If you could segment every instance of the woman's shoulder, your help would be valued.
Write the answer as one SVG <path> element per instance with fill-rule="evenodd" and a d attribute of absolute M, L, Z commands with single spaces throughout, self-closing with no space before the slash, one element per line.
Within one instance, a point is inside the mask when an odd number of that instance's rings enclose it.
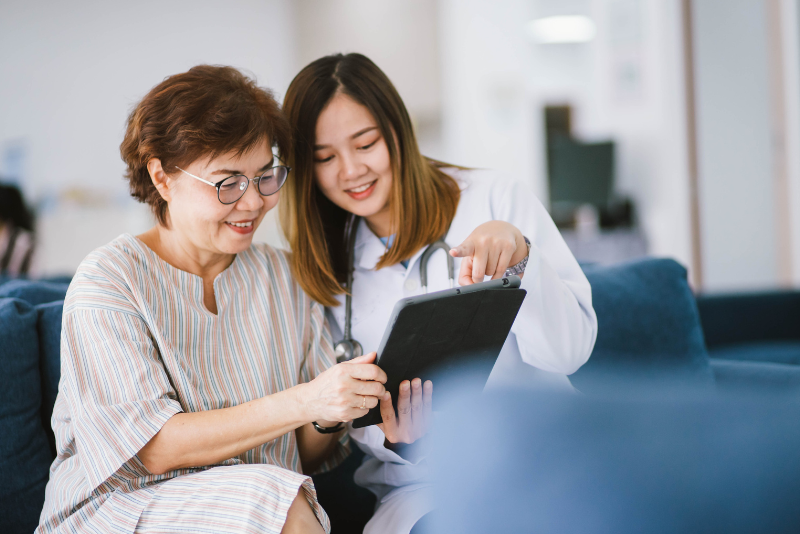
<path fill-rule="evenodd" d="M 291 252 L 265 243 L 255 243 L 242 255 L 243 262 L 248 268 L 255 269 L 268 278 L 270 283 L 295 300 L 304 302 L 309 299 L 292 272 L 291 263 Z"/>
<path fill-rule="evenodd" d="M 444 167 L 439 169 L 457 181 L 461 189 L 462 195 L 473 196 L 483 196 L 488 192 L 500 189 L 504 190 L 510 188 L 515 182 L 511 177 L 500 171 L 492 169 L 476 168 Z"/>
<path fill-rule="evenodd" d="M 117 309 L 121 311 L 132 311 L 130 286 L 132 281 L 141 276 L 149 270 L 146 266 L 151 260 L 133 236 L 124 233 L 109 243 L 94 250 L 83 260 L 77 269 L 65 298 L 65 312 L 81 307 L 96 307 Z"/>
<path fill-rule="evenodd" d="M 272 246 L 266 243 L 254 243 L 242 255 L 242 259 L 259 267 L 271 271 L 282 280 L 291 279 L 291 271 L 289 258 L 290 254 L 288 251 Z"/>

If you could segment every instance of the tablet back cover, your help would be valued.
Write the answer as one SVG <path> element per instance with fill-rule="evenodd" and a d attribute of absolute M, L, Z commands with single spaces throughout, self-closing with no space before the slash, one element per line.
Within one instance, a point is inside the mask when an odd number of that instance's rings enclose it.
<path fill-rule="evenodd" d="M 449 296 L 439 299 L 408 304 L 399 313 L 383 350 L 378 356 L 378 364 L 388 375 L 386 389 L 391 393 L 395 408 L 401 381 L 420 377 L 423 381 L 467 366 L 488 377 L 509 333 L 526 293 L 523 289 L 495 289 Z M 382 422 L 379 407 L 375 407 L 366 415 L 353 421 L 353 427 L 360 428 Z"/>

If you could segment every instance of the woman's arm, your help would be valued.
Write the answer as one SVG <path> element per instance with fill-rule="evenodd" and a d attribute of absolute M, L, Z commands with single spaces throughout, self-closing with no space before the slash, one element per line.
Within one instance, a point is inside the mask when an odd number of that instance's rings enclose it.
<path fill-rule="evenodd" d="M 527 293 L 513 326 L 522 359 L 527 363 L 545 371 L 567 374 L 575 372 L 590 356 L 597 334 L 597 320 L 592 305 L 591 288 L 581 269 L 546 210 L 528 187 L 516 182 L 493 180 L 489 193 L 493 221 L 478 226 L 465 242 L 454 250 L 454 256 L 475 256 L 472 261 L 467 257 L 463 259 L 459 283 L 464 284 L 482 280 L 484 272 L 489 275 L 495 265 L 494 277 L 502 276 L 505 265 L 503 251 L 513 250 L 513 257 L 507 261 L 511 266 L 526 253 L 527 247 L 519 242 L 524 234 L 531 242 L 528 262 L 521 286 Z M 478 255 L 478 248 L 487 251 Z M 502 229 L 506 222 L 511 228 Z"/>
<path fill-rule="evenodd" d="M 295 431 L 298 443 L 299 454 L 302 465 L 302 472 L 309 475 L 317 471 L 324 461 L 329 458 L 336 448 L 344 429 L 338 432 L 331 434 L 324 434 L 319 432 L 309 423 L 297 428 Z M 317 421 L 322 427 L 333 426 L 337 423 Z"/>
<path fill-rule="evenodd" d="M 300 427 L 310 426 L 312 420 L 323 426 L 332 426 L 337 422 L 345 422 L 364 415 L 379 402 L 384 393 L 385 373 L 378 367 L 369 363 L 374 360 L 375 353 L 344 363 L 333 366 L 308 383 L 230 408 L 189 413 L 179 413 L 170 418 L 155 435 L 138 453 L 138 457 L 150 472 L 159 475 L 178 468 L 212 465 L 233 457 Z M 310 437 L 309 431 L 304 430 L 298 434 L 305 471 L 322 461 L 332 449 L 339 434 L 322 435 Z"/>

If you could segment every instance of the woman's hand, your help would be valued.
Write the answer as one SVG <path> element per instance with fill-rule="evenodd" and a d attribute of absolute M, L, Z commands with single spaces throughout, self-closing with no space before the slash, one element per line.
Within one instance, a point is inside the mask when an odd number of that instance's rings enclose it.
<path fill-rule="evenodd" d="M 364 415 L 372 408 L 376 406 L 385 393 L 384 383 L 388 380 L 384 371 L 372 363 L 377 353 L 373 352 L 336 365 L 322 373 L 303 387 L 299 400 L 311 420 L 323 426 L 333 426 L 337 422 L 347 422 Z"/>
<path fill-rule="evenodd" d="M 414 380 L 401 382 L 396 417 L 390 393 L 386 392 L 380 401 L 383 423 L 378 425 L 385 435 L 387 441 L 391 443 L 412 443 L 425 435 L 432 420 L 432 383 L 429 379 L 423 385 L 421 379 L 415 378 Z"/>
<path fill-rule="evenodd" d="M 523 259 L 528 253 L 527 245 L 521 232 L 515 226 L 503 221 L 490 221 L 479 226 L 467 237 L 465 241 L 450 251 L 451 256 L 465 258 L 462 262 L 458 279 L 458 283 L 463 286 L 484 281 L 484 276 L 491 276 L 493 280 L 501 278 L 508 267 L 514 265 Z"/>

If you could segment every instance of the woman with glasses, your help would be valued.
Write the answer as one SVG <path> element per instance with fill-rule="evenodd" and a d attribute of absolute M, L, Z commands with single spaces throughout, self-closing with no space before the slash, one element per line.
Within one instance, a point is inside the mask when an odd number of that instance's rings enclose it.
<path fill-rule="evenodd" d="M 308 474 L 337 463 L 344 455 L 342 423 L 366 414 L 384 393 L 385 374 L 366 357 L 336 366 L 322 306 L 312 301 L 292 278 L 286 254 L 264 245 L 252 245 L 253 232 L 274 205 L 290 170 L 272 153 L 273 145 L 281 155 L 289 151 L 289 128 L 271 94 L 232 68 L 201 66 L 168 78 L 149 92 L 131 113 L 121 151 L 132 196 L 150 205 L 158 223 L 140 236 L 125 234 L 91 253 L 79 267 L 65 299 L 61 346 L 62 374 L 52 420 L 58 447 L 37 532 L 156 532 L 229 533 L 329 532 L 329 524 Z"/>
<path fill-rule="evenodd" d="M 598 324 L 592 306 L 591 287 L 542 205 L 525 185 L 504 179 L 491 171 L 470 170 L 438 162 L 421 156 L 406 108 L 389 79 L 372 61 L 359 54 L 326 56 L 309 64 L 294 79 L 285 96 L 284 109 L 296 140 L 290 161 L 294 171 L 282 204 L 282 225 L 292 249 L 291 268 L 308 294 L 328 307 L 331 328 L 343 354 L 360 344 L 363 352 L 376 351 L 394 306 L 398 299 L 450 287 L 445 253 L 438 252 L 429 258 L 426 283 L 421 280 L 420 261 L 427 247 L 443 239 L 455 261 L 460 285 L 518 273 L 528 293 L 488 382 L 494 387 L 509 384 L 572 390 L 567 376 L 586 362 L 593 348 Z M 401 384 L 396 414 L 388 391 L 381 400 L 382 425 L 350 430 L 350 435 L 368 456 L 355 475 L 357 482 L 373 491 L 378 499 L 377 508 L 364 533 L 408 533 L 430 509 L 426 460 L 415 447 L 405 447 L 425 434 L 433 397 L 432 383 L 415 380 Z M 345 293 L 351 293 L 352 313 L 347 314 Z M 477 429 L 464 429 L 466 437 Z"/>

